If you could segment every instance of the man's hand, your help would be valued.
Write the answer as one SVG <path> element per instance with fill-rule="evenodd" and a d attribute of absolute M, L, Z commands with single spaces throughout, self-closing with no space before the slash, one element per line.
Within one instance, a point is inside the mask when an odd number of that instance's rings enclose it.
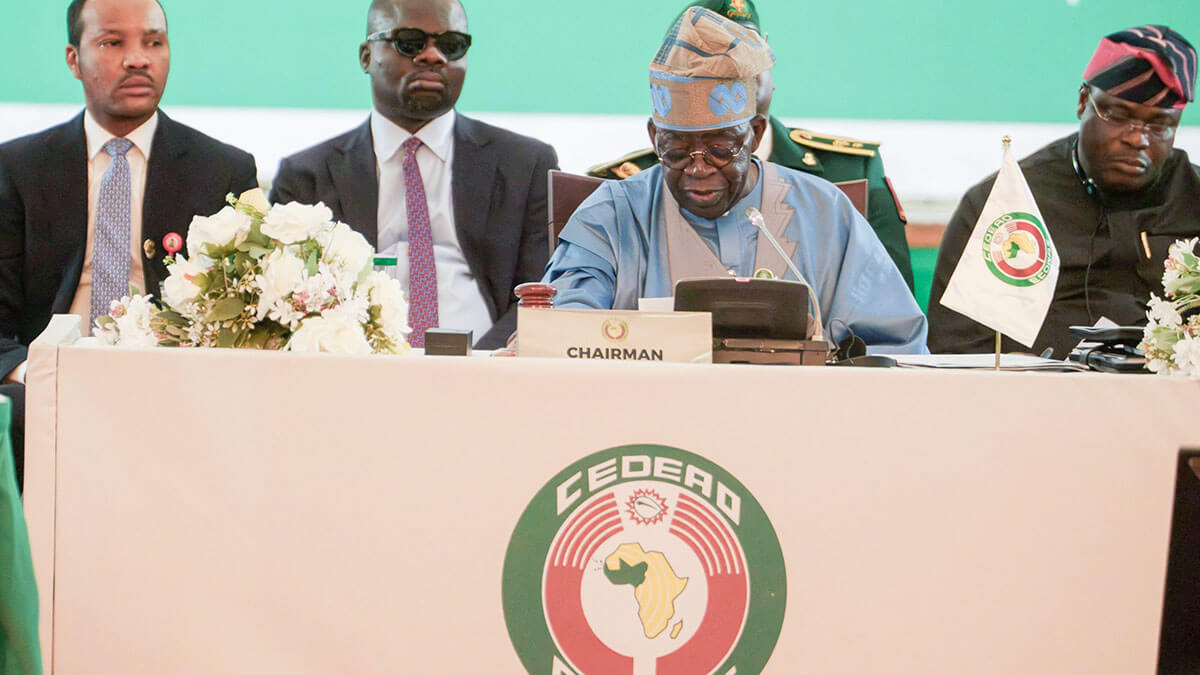
<path fill-rule="evenodd" d="M 19 384 L 24 385 L 25 383 L 26 372 L 28 363 L 27 360 L 22 362 L 6 375 L 4 377 L 2 381 L 5 384 Z"/>

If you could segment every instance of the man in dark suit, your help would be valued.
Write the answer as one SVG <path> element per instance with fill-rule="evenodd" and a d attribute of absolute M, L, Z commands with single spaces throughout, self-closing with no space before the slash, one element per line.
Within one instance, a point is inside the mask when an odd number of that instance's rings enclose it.
<path fill-rule="evenodd" d="M 170 56 L 165 15 L 155 0 L 73 0 L 68 9 L 67 65 L 83 86 L 87 109 L 67 123 L 0 145 L 0 373 L 5 375 L 0 391 L 14 399 L 13 439 L 18 478 L 22 476 L 24 369 L 27 345 L 44 329 L 53 313 L 79 313 L 86 328 L 133 284 L 154 295 L 166 275 L 160 246 L 164 235 L 173 232 L 185 237 L 192 216 L 219 211 L 228 192 L 238 193 L 256 186 L 256 168 L 252 156 L 172 120 L 157 110 L 169 69 Z"/>
<path fill-rule="evenodd" d="M 554 150 L 545 144 L 454 113 L 466 72 L 466 52 L 470 45 L 465 12 L 458 0 L 375 0 L 369 9 L 367 38 L 360 46 L 360 67 L 372 77 L 373 111 L 368 121 L 354 130 L 282 160 L 271 194 L 271 202 L 326 203 L 337 217 L 359 231 L 383 254 L 394 254 L 399 261 L 398 274 L 410 300 L 411 344 L 422 347 L 425 329 L 436 327 L 472 329 L 478 349 L 501 347 L 517 325 L 513 286 L 540 278 L 547 259 L 547 172 L 558 164 Z"/>

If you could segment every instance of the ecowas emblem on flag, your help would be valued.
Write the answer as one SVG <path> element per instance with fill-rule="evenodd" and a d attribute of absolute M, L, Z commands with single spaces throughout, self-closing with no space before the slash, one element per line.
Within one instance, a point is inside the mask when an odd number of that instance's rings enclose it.
<path fill-rule="evenodd" d="M 1059 259 L 1051 238 L 1030 190 L 1018 165 L 1012 156 L 1006 136 L 1002 165 L 970 238 L 940 300 L 941 304 L 1012 338 L 1028 347 L 1033 345 L 1054 295 L 1059 271 Z"/>
<path fill-rule="evenodd" d="M 560 471 L 531 500 L 512 534 L 503 567 L 503 605 L 509 636 L 526 670 L 539 675 L 750 674 L 762 671 L 780 635 L 786 602 L 786 577 L 782 553 L 774 529 L 758 502 L 732 475 L 702 457 L 677 448 L 657 445 L 625 445 L 593 454 Z"/>

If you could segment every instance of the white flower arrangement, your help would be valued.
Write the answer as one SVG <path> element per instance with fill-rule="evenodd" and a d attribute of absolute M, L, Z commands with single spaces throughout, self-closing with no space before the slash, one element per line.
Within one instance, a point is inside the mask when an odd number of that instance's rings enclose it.
<path fill-rule="evenodd" d="M 1160 374 L 1180 374 L 1200 379 L 1200 314 L 1194 313 L 1189 316 L 1189 311 L 1200 308 L 1200 260 L 1195 251 L 1199 238 L 1177 241 L 1170 246 L 1163 276 L 1164 298 L 1151 293 L 1147 314 L 1148 321 L 1139 348 L 1145 355 L 1147 369 Z"/>
<path fill-rule="evenodd" d="M 168 277 L 161 286 L 162 308 L 155 306 L 151 296 L 134 294 L 113 302 L 110 314 L 96 319 L 94 333 L 105 343 L 123 346 L 227 347 L 358 354 L 408 352 L 407 304 L 398 281 L 372 269 L 374 250 L 364 237 L 345 224 L 334 222 L 332 212 L 323 205 L 269 205 L 260 190 L 252 190 L 238 198 L 228 195 L 229 205 L 210 217 L 196 216 L 188 228 L 186 257 L 168 248 Z"/>

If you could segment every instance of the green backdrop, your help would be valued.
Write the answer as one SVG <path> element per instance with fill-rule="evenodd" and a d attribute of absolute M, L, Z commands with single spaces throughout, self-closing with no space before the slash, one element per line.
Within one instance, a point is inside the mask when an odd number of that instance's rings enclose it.
<path fill-rule="evenodd" d="M 1193 0 L 1008 0 L 1001 2 L 763 0 L 757 4 L 779 61 L 774 111 L 785 116 L 884 119 L 1057 122 L 1073 120 L 1075 92 L 1083 67 L 1101 35 L 1131 25 L 1163 22 L 1200 41 L 1200 2 Z M 673 0 L 611 0 L 594 4 L 567 0 L 464 0 L 475 39 L 461 108 L 478 112 L 643 113 L 647 110 L 646 66 L 661 36 L 682 5 Z M 357 65 L 357 46 L 364 33 L 366 2 L 320 2 L 316 0 L 165 0 L 174 58 L 165 104 L 194 105 L 366 108 L 370 103 L 366 82 Z M 5 15 L 7 40 L 0 44 L 0 102 L 82 102 L 81 91 L 64 64 L 66 0 L 7 1 Z"/>

